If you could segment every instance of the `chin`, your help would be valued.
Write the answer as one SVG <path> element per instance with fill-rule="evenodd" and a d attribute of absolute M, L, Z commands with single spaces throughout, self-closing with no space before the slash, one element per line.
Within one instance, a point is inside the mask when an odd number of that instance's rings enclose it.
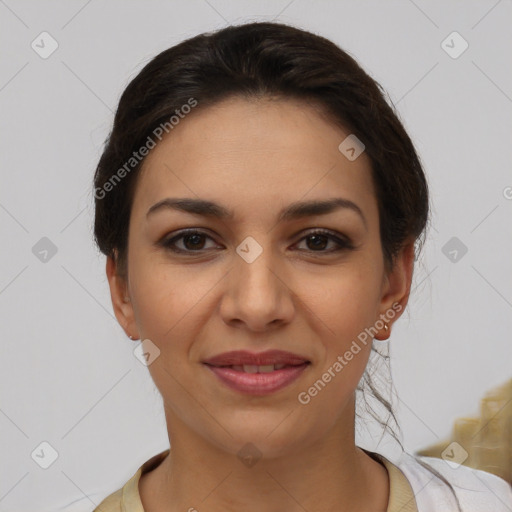
<path fill-rule="evenodd" d="M 294 415 L 281 413 L 279 414 L 269 414 L 262 418 L 262 413 L 244 414 L 244 421 L 232 422 L 223 425 L 232 436 L 226 435 L 219 439 L 211 441 L 226 452 L 239 457 L 250 457 L 272 459 L 292 455 L 309 442 L 313 442 L 304 430 L 304 421 L 300 426 L 289 420 Z"/>

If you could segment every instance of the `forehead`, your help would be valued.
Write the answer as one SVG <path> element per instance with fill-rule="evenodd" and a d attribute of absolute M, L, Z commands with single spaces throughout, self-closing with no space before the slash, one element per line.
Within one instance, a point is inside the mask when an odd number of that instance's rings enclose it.
<path fill-rule="evenodd" d="M 376 202 L 371 174 L 370 160 L 364 152 L 351 162 L 337 147 L 351 133 L 326 120 L 315 107 L 299 100 L 246 99 L 232 98 L 201 110 L 200 105 L 190 114 L 182 119 L 156 146 L 145 159 L 137 185 L 133 209 L 147 208 L 165 197 L 200 197 L 225 204 L 243 216 L 254 212 L 254 208 L 270 210 L 275 206 L 277 211 L 283 204 L 303 200 L 343 196 L 359 204 L 370 216 L 376 214 Z"/>

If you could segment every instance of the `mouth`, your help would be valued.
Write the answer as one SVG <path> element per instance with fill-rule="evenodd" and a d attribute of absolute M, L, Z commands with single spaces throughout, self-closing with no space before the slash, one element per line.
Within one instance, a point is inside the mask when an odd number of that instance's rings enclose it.
<path fill-rule="evenodd" d="M 289 385 L 301 376 L 311 364 L 310 360 L 298 355 L 280 351 L 268 351 L 264 353 L 257 354 L 241 351 L 220 354 L 204 362 L 205 367 L 213 373 L 221 383 L 231 389 L 244 394 L 264 396 L 276 392 Z"/>
<path fill-rule="evenodd" d="M 223 366 L 210 365 L 219 368 L 229 368 L 235 371 L 254 374 L 255 373 L 269 373 L 286 368 L 296 366 L 301 366 L 298 364 L 294 365 L 278 364 L 269 364 L 265 365 L 221 365 Z M 309 364 L 309 361 L 304 363 Z"/>
<path fill-rule="evenodd" d="M 310 361 L 306 357 L 286 351 L 278 350 L 269 350 L 259 353 L 255 353 L 243 350 L 235 351 L 222 353 L 205 360 L 203 363 L 218 367 L 230 367 L 235 366 L 264 368 L 262 372 L 265 372 L 265 367 L 273 366 L 280 370 L 282 366 L 291 366 L 300 365 Z M 266 371 L 273 371 L 269 369 Z M 252 373 L 256 373 L 254 370 Z"/>

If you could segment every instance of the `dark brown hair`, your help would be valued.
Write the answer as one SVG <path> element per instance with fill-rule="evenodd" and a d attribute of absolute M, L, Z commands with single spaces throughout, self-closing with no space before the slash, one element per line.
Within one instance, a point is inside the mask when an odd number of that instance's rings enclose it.
<path fill-rule="evenodd" d="M 125 167 L 135 152 L 149 141 L 157 128 L 166 122 L 192 100 L 196 102 L 195 109 L 202 109 L 234 96 L 252 99 L 264 97 L 298 99 L 320 108 L 329 121 L 354 135 L 364 143 L 366 153 L 370 159 L 372 176 L 376 191 L 380 225 L 380 235 L 386 269 L 391 269 L 396 255 L 405 244 L 414 242 L 419 253 L 424 242 L 425 231 L 429 220 L 429 198 L 427 182 L 418 155 L 396 112 L 386 101 L 382 87 L 364 71 L 352 57 L 328 39 L 288 25 L 258 21 L 195 36 L 162 52 L 151 60 L 127 86 L 120 99 L 112 130 L 107 140 L 94 177 L 95 197 L 94 237 L 101 252 L 117 259 L 120 274 L 126 272 L 129 219 L 138 174 L 143 161 L 132 161 L 130 168 Z M 363 380 L 397 423 L 391 405 L 372 383 L 371 374 L 367 369 Z M 125 168 L 122 179 L 111 180 L 120 168 Z M 370 407 L 370 413 L 387 429 L 388 423 L 383 424 Z M 371 348 L 386 360 L 389 356 Z M 428 466 L 440 478 L 452 487 L 440 474 Z M 394 438 L 402 445 L 392 430 Z"/>
<path fill-rule="evenodd" d="M 255 97 L 266 96 L 301 99 L 322 106 L 331 121 L 354 134 L 364 143 L 366 154 L 371 158 L 373 179 L 376 186 L 379 212 L 381 242 L 388 270 L 400 247 L 408 241 L 418 239 L 423 232 L 428 219 L 428 187 L 418 156 L 409 137 L 397 116 L 385 100 L 380 86 L 349 55 L 327 39 L 287 25 L 263 22 L 228 27 L 216 32 L 198 35 L 162 52 L 150 61 L 126 88 L 120 99 L 113 126 L 96 170 L 94 190 L 102 190 L 110 178 L 132 158 L 133 152 L 143 146 L 157 127 L 168 120 L 193 98 L 201 109 L 232 96 Z M 94 235 L 101 252 L 111 256 L 116 249 L 120 263 L 126 260 L 129 214 L 140 163 L 102 197 L 96 197 Z"/>

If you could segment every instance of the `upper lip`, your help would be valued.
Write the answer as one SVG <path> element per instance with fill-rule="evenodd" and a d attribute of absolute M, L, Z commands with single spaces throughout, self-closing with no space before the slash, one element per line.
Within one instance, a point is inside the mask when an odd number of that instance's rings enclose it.
<path fill-rule="evenodd" d="M 264 352 L 256 353 L 243 350 L 241 351 L 233 351 L 222 353 L 203 361 L 206 364 L 217 366 L 250 365 L 257 365 L 257 366 L 282 364 L 287 365 L 300 365 L 306 363 L 310 363 L 308 359 L 302 356 L 293 353 L 280 350 L 269 350 Z"/>

